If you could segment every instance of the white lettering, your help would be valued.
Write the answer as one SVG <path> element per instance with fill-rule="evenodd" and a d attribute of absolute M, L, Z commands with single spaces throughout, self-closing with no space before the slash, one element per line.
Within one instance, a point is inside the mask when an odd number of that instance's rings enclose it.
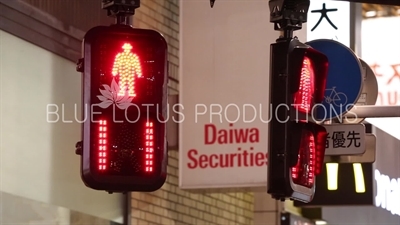
<path fill-rule="evenodd" d="M 375 205 L 376 207 L 380 207 L 390 212 L 394 215 L 396 215 L 400 216 L 400 178 L 395 179 L 383 174 L 378 170 L 376 168 L 375 173 L 376 188 Z"/>
<path fill-rule="evenodd" d="M 210 107 L 210 121 L 208 122 L 213 123 L 213 115 L 219 115 L 220 120 L 219 120 L 221 124 L 222 122 L 222 112 L 223 110 L 221 105 L 217 104 L 211 104 Z M 215 112 L 213 110 L 214 106 L 215 107 L 219 108 L 219 111 Z"/>
<path fill-rule="evenodd" d="M 239 121 L 240 117 L 240 108 L 235 104 L 228 104 L 225 108 L 224 113 L 225 119 L 226 117 L 227 122 L 231 123 L 235 123 Z M 235 120 L 229 120 L 228 117 L 227 109 L 232 106 L 235 107 L 237 112 L 237 116 Z"/>
<path fill-rule="evenodd" d="M 246 123 L 251 123 L 255 121 L 257 114 L 257 110 L 253 105 L 249 104 L 244 104 L 243 107 L 243 122 Z M 254 114 L 253 119 L 249 120 L 246 120 L 245 116 L 249 115 L 246 112 L 246 107 L 249 106 L 253 109 Z"/>
<path fill-rule="evenodd" d="M 198 123 L 198 115 L 205 115 L 207 111 L 207 106 L 203 104 L 196 104 L 195 109 L 195 117 L 196 115 L 195 119 L 195 123 Z M 199 114 L 198 108 L 199 110 L 199 106 L 203 107 L 204 111 L 200 113 Z"/>
<path fill-rule="evenodd" d="M 50 123 L 54 123 L 58 122 L 59 118 L 58 111 L 58 106 L 55 104 L 48 104 L 47 107 L 47 114 L 46 112 L 47 118 L 47 122 Z M 49 116 L 54 114 L 56 119 L 50 119 Z M 50 107 L 54 107 L 54 110 L 52 111 L 50 111 Z"/>
<path fill-rule="evenodd" d="M 182 107 L 182 112 L 184 109 L 183 105 L 179 104 L 174 104 L 174 107 L 173 105 L 172 109 L 174 112 L 175 113 L 181 115 L 182 119 L 180 120 L 176 120 L 174 116 L 173 117 L 173 121 L 176 123 L 180 123 L 184 121 L 185 117 L 184 115 L 178 107 L 178 109 L 174 109 L 177 107 L 175 106 Z M 196 116 L 196 124 L 197 122 L 197 114 Z M 197 106 L 196 109 L 197 111 Z"/>

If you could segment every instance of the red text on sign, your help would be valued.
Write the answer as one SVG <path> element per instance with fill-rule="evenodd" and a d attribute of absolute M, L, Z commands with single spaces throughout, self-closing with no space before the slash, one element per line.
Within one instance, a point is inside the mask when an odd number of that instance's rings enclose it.
<path fill-rule="evenodd" d="M 244 128 L 246 129 L 241 128 L 237 129 L 233 128 L 233 124 L 229 124 L 230 129 L 220 129 L 218 130 L 214 124 L 206 124 L 205 127 L 204 132 L 205 144 L 221 144 L 244 143 L 255 143 L 259 142 L 259 130 L 256 128 Z"/>
<path fill-rule="evenodd" d="M 267 153 L 259 152 L 254 152 L 251 146 L 250 151 L 239 148 L 238 147 L 237 152 L 233 153 L 205 154 L 199 154 L 199 151 L 195 149 L 188 150 L 188 157 L 189 161 L 187 164 L 188 168 L 193 169 L 200 168 L 204 169 L 207 168 L 221 168 L 244 167 L 251 167 L 258 166 L 256 167 L 266 166 L 268 161 L 267 158 Z"/>

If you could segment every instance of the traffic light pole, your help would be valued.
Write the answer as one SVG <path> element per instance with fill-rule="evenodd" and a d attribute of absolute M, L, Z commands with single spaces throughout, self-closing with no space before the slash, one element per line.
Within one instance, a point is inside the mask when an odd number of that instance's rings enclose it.
<path fill-rule="evenodd" d="M 135 9 L 139 8 L 140 6 L 140 0 L 130 1 L 126 2 L 125 0 L 102 0 L 102 9 L 108 10 L 107 11 L 107 15 L 111 17 L 115 17 L 116 19 L 116 24 L 121 25 L 129 25 L 129 17 L 135 14 Z M 75 153 L 78 155 L 82 155 L 82 153 L 83 141 L 78 141 L 75 146 Z M 79 72 L 83 72 L 84 68 L 83 58 L 82 58 L 77 61 L 77 63 L 76 70 Z M 109 192 L 110 194 L 113 192 Z"/>
<path fill-rule="evenodd" d="M 115 17 L 116 19 L 116 24 L 127 25 L 129 25 L 129 17 L 135 14 L 135 9 L 139 8 L 140 6 L 140 0 L 131 1 L 121 0 L 102 0 L 102 9 L 106 9 L 107 11 L 107 15 L 111 17 Z"/>
<path fill-rule="evenodd" d="M 290 0 L 269 0 L 270 16 L 270 22 L 274 23 L 274 30 L 278 30 L 281 31 L 281 35 L 280 39 L 289 40 L 293 38 L 293 31 L 302 29 L 302 24 L 307 22 L 307 14 L 310 2 L 310 0 L 300 0 L 296 1 Z"/>
<path fill-rule="evenodd" d="M 296 2 L 285 0 L 274 0 L 269 2 L 270 12 L 270 22 L 274 23 L 274 30 L 281 32 L 279 37 L 275 43 L 271 44 L 270 73 L 270 100 L 272 111 L 277 112 L 277 118 L 273 117 L 270 123 L 269 130 L 270 133 L 279 133 L 280 135 L 274 138 L 270 138 L 268 156 L 269 160 L 268 167 L 268 192 L 276 199 L 283 201 L 289 196 L 293 195 L 294 191 L 289 187 L 288 182 L 291 167 L 296 166 L 297 162 L 297 154 L 291 151 L 297 147 L 291 147 L 300 141 L 290 140 L 294 142 L 290 144 L 287 140 L 288 137 L 292 137 L 297 140 L 297 139 L 289 134 L 289 132 L 294 132 L 293 128 L 290 123 L 282 123 L 286 118 L 290 117 L 290 112 L 284 109 L 281 105 L 291 102 L 291 96 L 289 93 L 291 89 L 292 78 L 290 74 L 291 68 L 289 68 L 289 58 L 288 53 L 291 52 L 294 46 L 296 37 L 293 37 L 293 32 L 302 28 L 302 24 L 307 21 L 307 13 L 309 6 L 309 0 L 301 0 Z"/>
<path fill-rule="evenodd" d="M 107 10 L 107 15 L 111 17 L 116 17 L 116 25 L 130 25 L 129 18 L 135 14 L 135 9 L 140 8 L 140 0 L 131 1 L 119 0 L 102 0 L 102 9 Z M 132 209 L 130 204 L 131 200 L 131 192 L 122 192 L 123 200 L 123 224 L 125 225 L 130 224 L 130 214 Z M 76 154 L 82 155 L 82 141 L 78 141 L 76 145 Z M 77 70 L 83 73 L 83 59 L 79 59 L 77 65 Z M 112 191 L 108 191 L 109 195 L 113 193 Z"/>

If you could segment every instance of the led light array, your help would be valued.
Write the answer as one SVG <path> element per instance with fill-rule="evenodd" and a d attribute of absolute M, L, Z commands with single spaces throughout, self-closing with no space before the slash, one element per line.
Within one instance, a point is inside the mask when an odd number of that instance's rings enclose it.
<path fill-rule="evenodd" d="M 150 121 L 146 122 L 145 131 L 145 172 L 151 172 L 153 171 L 154 153 L 154 133 L 153 122 L 148 122 Z"/>
<path fill-rule="evenodd" d="M 98 132 L 99 136 L 98 141 L 99 141 L 98 150 L 98 169 L 101 171 L 103 171 L 107 169 L 107 124 L 106 120 L 100 120 L 99 123 L 99 128 Z"/>
<path fill-rule="evenodd" d="M 315 143 L 315 139 L 312 133 L 308 131 L 303 131 L 302 139 L 300 144 L 300 148 L 299 152 L 297 165 L 291 168 L 291 174 L 293 179 L 296 180 L 300 179 L 301 181 L 300 175 L 305 175 L 306 177 L 305 183 L 301 184 L 309 187 L 313 185 L 315 180 L 314 181 L 315 175 L 317 170 L 320 170 L 320 168 L 317 168 L 317 155 Z M 306 153 L 309 156 L 307 168 L 305 168 L 302 161 L 301 162 L 301 158 L 305 156 Z"/>
<path fill-rule="evenodd" d="M 121 47 L 125 50 L 121 53 L 118 53 L 115 58 L 114 65 L 112 71 L 113 76 L 119 75 L 119 89 L 118 96 L 125 96 L 127 90 L 129 96 L 133 97 L 137 96 L 134 90 L 135 76 L 142 77 L 142 72 L 139 57 L 135 54 L 131 52 L 133 46 L 128 43 L 126 43 Z"/>
<path fill-rule="evenodd" d="M 305 57 L 303 61 L 300 78 L 300 84 L 298 92 L 296 93 L 295 100 L 295 104 L 297 107 L 297 109 L 305 113 L 309 113 L 311 111 L 314 85 L 314 75 L 311 63 L 311 60 L 307 57 Z"/>

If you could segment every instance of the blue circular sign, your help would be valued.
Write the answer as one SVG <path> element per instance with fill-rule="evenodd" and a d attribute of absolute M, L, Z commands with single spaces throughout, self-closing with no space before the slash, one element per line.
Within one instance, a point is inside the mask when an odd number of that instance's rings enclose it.
<path fill-rule="evenodd" d="M 351 49 L 337 41 L 326 39 L 319 39 L 305 43 L 324 54 L 328 57 L 329 64 L 325 95 L 321 107 L 318 107 L 316 114 L 317 120 L 327 120 L 340 117 L 351 109 L 357 101 L 362 91 L 363 81 L 362 65 L 358 58 Z"/>

